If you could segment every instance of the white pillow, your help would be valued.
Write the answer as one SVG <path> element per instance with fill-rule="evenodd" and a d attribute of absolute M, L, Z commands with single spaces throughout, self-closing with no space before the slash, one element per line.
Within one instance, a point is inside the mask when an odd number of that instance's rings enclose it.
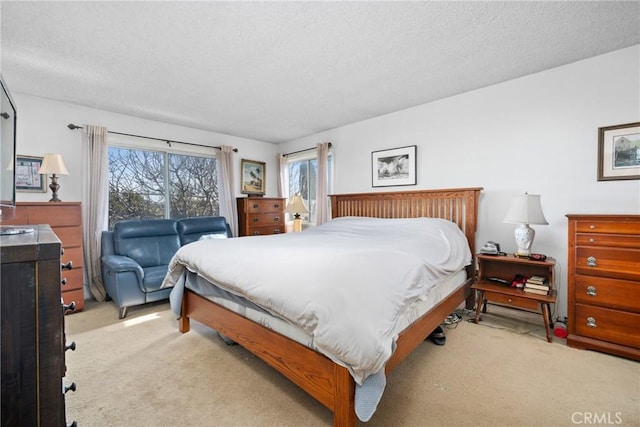
<path fill-rule="evenodd" d="M 224 234 L 205 234 L 207 235 L 203 235 L 197 240 L 219 239 L 225 239 L 228 237 Z"/>

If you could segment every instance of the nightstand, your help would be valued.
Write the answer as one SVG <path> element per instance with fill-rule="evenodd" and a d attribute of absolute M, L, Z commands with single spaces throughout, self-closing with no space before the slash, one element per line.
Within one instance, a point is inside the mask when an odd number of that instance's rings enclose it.
<path fill-rule="evenodd" d="M 485 255 L 479 254 L 477 258 L 479 271 L 477 281 L 471 287 L 476 290 L 478 296 L 476 312 L 474 323 L 478 323 L 482 312 L 486 313 L 486 302 L 494 302 L 504 306 L 541 313 L 543 317 L 548 342 L 552 342 L 550 304 L 556 304 L 556 291 L 554 287 L 554 273 L 555 261 L 548 257 L 546 261 L 537 261 L 516 257 L 512 255 L 503 256 L 497 255 Z M 488 279 L 495 278 L 511 282 L 517 274 L 529 277 L 535 275 L 547 278 L 550 286 L 549 294 L 545 295 L 534 294 Z"/>

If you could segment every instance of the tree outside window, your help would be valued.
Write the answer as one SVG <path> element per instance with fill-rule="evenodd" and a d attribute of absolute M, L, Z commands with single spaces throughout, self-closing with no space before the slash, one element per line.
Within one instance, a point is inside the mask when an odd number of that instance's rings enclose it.
<path fill-rule="evenodd" d="M 215 158 L 196 155 L 178 154 L 160 151 L 113 147 L 109 147 L 109 230 L 117 221 L 129 219 L 168 218 L 180 218 L 194 216 L 217 216 L 219 212 L 217 179 Z"/>

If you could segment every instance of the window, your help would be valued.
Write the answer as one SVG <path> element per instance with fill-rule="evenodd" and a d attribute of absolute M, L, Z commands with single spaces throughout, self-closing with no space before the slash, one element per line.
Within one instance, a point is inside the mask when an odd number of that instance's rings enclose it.
<path fill-rule="evenodd" d="M 287 156 L 289 184 L 289 196 L 297 194 L 301 195 L 309 211 L 309 214 L 301 214 L 302 222 L 311 223 L 315 223 L 317 216 L 317 200 L 316 196 L 317 174 L 317 160 L 316 153 L 314 150 L 311 155 L 301 156 Z M 331 189 L 332 165 L 332 156 L 329 155 L 328 165 L 329 187 Z"/>
<path fill-rule="evenodd" d="M 214 156 L 195 153 L 184 153 L 133 147 L 111 146 L 108 151 L 109 161 L 109 226 L 110 230 L 117 221 L 129 219 L 168 218 L 180 218 L 192 216 L 215 216 L 219 214 L 216 162 Z"/>

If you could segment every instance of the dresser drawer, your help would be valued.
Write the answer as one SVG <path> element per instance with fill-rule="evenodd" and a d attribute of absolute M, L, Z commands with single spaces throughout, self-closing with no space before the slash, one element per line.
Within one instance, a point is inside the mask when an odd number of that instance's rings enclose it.
<path fill-rule="evenodd" d="M 71 270 L 61 270 L 61 279 L 66 279 L 66 284 L 62 285 L 61 289 L 63 292 L 71 290 L 80 289 L 83 287 L 83 280 L 84 280 L 82 267 L 75 267 Z"/>
<path fill-rule="evenodd" d="M 640 249 L 640 235 L 622 235 L 608 234 L 586 233 L 578 233 L 576 236 L 576 244 L 579 246 L 603 246 L 617 248 L 631 248 Z"/>
<path fill-rule="evenodd" d="M 601 277 L 576 275 L 575 280 L 575 299 L 577 303 L 596 305 L 614 309 L 618 309 L 637 312 L 640 313 L 640 282 L 613 279 Z"/>
<path fill-rule="evenodd" d="M 37 206 L 28 206 L 30 224 L 49 224 L 55 231 L 56 227 L 65 226 L 77 226 L 78 224 L 82 224 L 81 209 L 79 209 L 79 205 L 51 203 L 50 205 L 44 204 Z"/>
<path fill-rule="evenodd" d="M 257 199 L 251 199 L 246 202 L 246 212 L 251 214 L 253 213 L 257 213 L 274 212 L 278 213 L 284 210 L 283 202 L 280 200 L 273 200 L 267 199 L 263 200 Z"/>
<path fill-rule="evenodd" d="M 69 310 L 65 313 L 69 314 L 84 310 L 84 292 L 83 288 L 69 291 L 64 291 L 61 295 L 63 304 L 68 305 L 74 302 L 75 304 L 75 310 Z"/>
<path fill-rule="evenodd" d="M 285 233 L 285 226 L 276 224 L 276 225 L 269 226 L 253 227 L 249 227 L 247 236 L 258 236 L 265 235 L 280 234 Z"/>
<path fill-rule="evenodd" d="M 633 220 L 625 221 L 624 220 L 612 221 L 595 219 L 593 220 L 580 220 L 576 221 L 576 231 L 579 233 L 593 233 L 616 234 L 625 234 L 640 235 L 640 221 L 631 221 Z"/>
<path fill-rule="evenodd" d="M 591 247 L 584 247 L 578 246 L 575 251 L 575 273 L 583 275 L 599 276 L 640 281 L 640 251 L 640 250 L 611 248 Z"/>
<path fill-rule="evenodd" d="M 284 225 L 284 215 L 279 212 L 274 213 L 254 213 L 248 215 L 248 227 L 258 227 L 270 225 Z"/>
<path fill-rule="evenodd" d="M 577 334 L 583 336 L 595 339 L 633 347 L 640 348 L 640 314 L 619 311 L 587 305 L 580 304 L 576 304 L 575 309 L 575 329 Z"/>
<path fill-rule="evenodd" d="M 74 269 L 83 267 L 83 254 L 82 247 L 72 247 L 70 248 L 63 248 L 63 253 L 60 258 L 61 258 L 61 263 L 65 264 L 70 261 L 71 261 Z"/>
<path fill-rule="evenodd" d="M 63 249 L 71 247 L 78 247 L 82 246 L 82 228 L 79 226 L 66 226 L 62 227 L 52 227 L 54 231 L 61 241 Z"/>

